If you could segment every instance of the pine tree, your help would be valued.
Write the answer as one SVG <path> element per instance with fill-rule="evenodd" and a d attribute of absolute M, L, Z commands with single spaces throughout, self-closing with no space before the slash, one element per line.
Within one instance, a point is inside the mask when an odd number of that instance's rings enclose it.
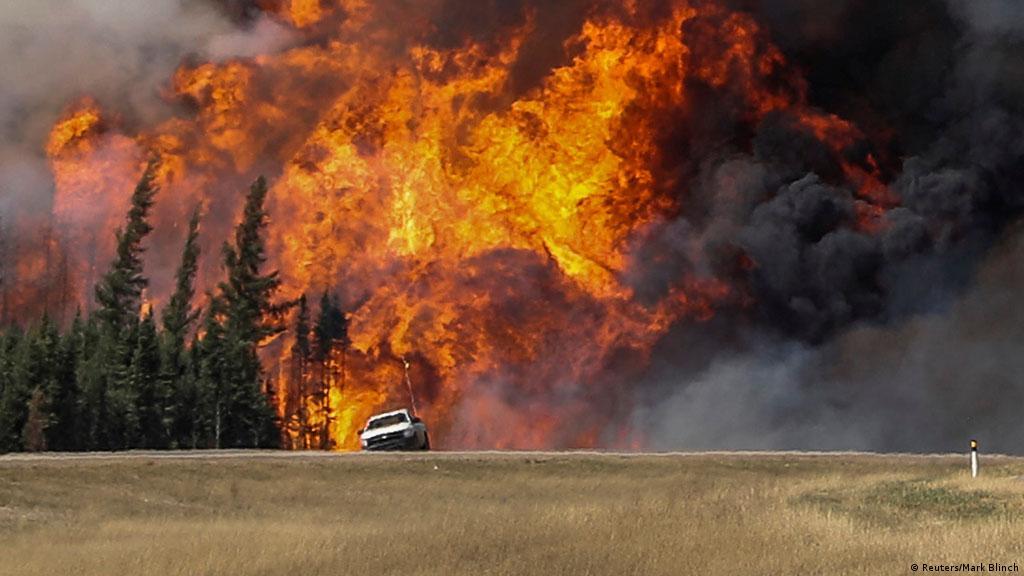
<path fill-rule="evenodd" d="M 266 181 L 261 177 L 255 181 L 247 195 L 242 220 L 236 228 L 233 245 L 225 245 L 223 252 L 227 278 L 220 286 L 225 315 L 224 351 L 227 370 L 227 416 L 222 421 L 221 445 L 229 447 L 262 447 L 276 445 L 280 440 L 275 411 L 270 404 L 257 351 L 260 343 L 284 330 L 281 318 L 290 305 L 273 303 L 272 299 L 280 283 L 277 271 L 262 274 L 261 269 L 266 261 L 263 233 L 267 225 L 267 213 L 263 207 L 267 192 Z"/>
<path fill-rule="evenodd" d="M 314 355 L 320 366 L 320 378 L 317 398 L 323 413 L 321 420 L 323 424 L 320 434 L 320 447 L 327 450 L 331 449 L 330 428 L 333 416 L 330 404 L 331 393 L 340 378 L 340 385 L 344 387 L 345 373 L 345 357 L 348 344 L 348 324 L 344 314 L 337 302 L 337 299 L 324 292 L 321 298 L 319 312 L 314 331 L 315 340 Z M 336 371 L 335 362 L 337 357 L 340 361 Z"/>
<path fill-rule="evenodd" d="M 28 337 L 13 327 L 4 338 L 4 362 L 0 395 L 0 453 L 23 450 L 23 444 L 21 435 L 27 416 L 27 404 L 31 391 L 25 388 L 23 375 L 27 369 L 26 364 Z"/>
<path fill-rule="evenodd" d="M 186 338 L 192 325 L 199 316 L 199 312 L 192 309 L 192 303 L 195 293 L 195 280 L 198 269 L 198 259 L 200 255 L 200 248 L 198 243 L 200 216 L 199 206 L 197 207 L 190 218 L 186 241 L 183 251 L 181 261 L 175 277 L 176 281 L 175 290 L 162 314 L 162 324 L 164 332 L 171 337 L 179 351 L 183 351 Z"/>
<path fill-rule="evenodd" d="M 160 376 L 160 352 L 156 327 L 151 310 L 139 325 L 138 334 L 129 370 L 129 381 L 136 403 L 135 412 L 138 416 L 138 436 L 130 445 L 152 449 L 168 448 L 169 442 L 168 431 L 165 420 L 165 413 L 169 395 Z"/>
<path fill-rule="evenodd" d="M 115 232 L 117 241 L 116 256 L 110 269 L 96 286 L 95 293 L 99 307 L 96 314 L 106 328 L 120 334 L 132 328 L 132 322 L 137 321 L 142 293 L 149 281 L 143 276 L 142 256 L 145 250 L 141 243 L 152 230 L 148 216 L 158 190 L 154 181 L 157 165 L 155 161 L 151 161 L 132 194 L 125 228 Z"/>
<path fill-rule="evenodd" d="M 161 379 L 170 395 L 165 416 L 170 433 L 170 444 L 175 447 L 188 447 L 195 445 L 195 426 L 197 403 L 196 384 L 189 356 L 190 352 L 186 345 L 186 340 L 199 314 L 199 310 L 192 309 L 200 248 L 198 242 L 198 231 L 200 220 L 200 210 L 197 206 L 190 219 L 187 236 L 176 278 L 175 290 L 162 314 L 161 365 Z"/>
<path fill-rule="evenodd" d="M 275 271 L 264 274 L 260 271 L 266 261 L 265 244 L 263 233 L 267 226 L 267 214 L 264 204 L 268 190 L 265 179 L 260 177 L 253 183 L 247 196 L 242 219 L 235 231 L 234 244 L 225 244 L 223 249 L 224 263 L 228 276 L 228 280 L 219 285 L 227 307 L 226 311 L 229 328 L 241 328 L 246 330 L 251 341 L 258 343 L 283 331 L 281 316 L 290 308 L 290 304 L 273 304 L 272 299 L 280 284 L 279 273 Z"/>
<path fill-rule="evenodd" d="M 108 445 L 106 449 L 123 450 L 137 447 L 140 437 L 140 427 L 137 392 L 131 378 L 131 360 L 139 334 L 139 321 L 131 322 L 121 337 L 115 341 L 113 334 L 103 328 L 101 319 L 100 340 L 98 346 L 98 356 L 105 360 L 101 370 L 105 384 L 107 417 L 101 422 Z"/>
<path fill-rule="evenodd" d="M 50 398 L 51 418 L 50 426 L 47 430 L 47 449 L 59 451 L 70 451 L 82 449 L 80 431 L 79 405 L 81 400 L 78 384 L 78 373 L 85 329 L 85 323 L 79 308 L 67 334 L 60 338 L 60 344 L 58 352 L 57 371 L 51 388 L 47 392 Z"/>
<path fill-rule="evenodd" d="M 54 449 L 67 450 L 74 439 L 75 415 L 77 392 L 74 380 L 74 356 L 69 356 L 67 337 L 62 337 L 55 322 L 51 320 L 48 314 L 44 314 L 42 320 L 36 329 L 32 331 L 32 362 L 34 366 L 26 386 L 32 390 L 31 409 L 38 410 L 37 414 L 29 414 L 37 420 L 32 423 L 31 438 L 26 428 L 25 439 L 26 449 L 35 450 Z"/>
<path fill-rule="evenodd" d="M 176 366 L 180 370 L 167 389 L 170 395 L 165 414 L 165 424 L 168 428 L 169 440 L 169 447 L 181 449 L 198 447 L 200 429 L 198 423 L 201 417 L 199 413 L 198 366 L 195 362 L 198 355 L 198 340 L 194 339 L 190 345 L 184 347 Z M 165 372 L 161 380 L 168 383 Z M 162 357 L 166 358 L 168 354 L 162 350 Z"/>
<path fill-rule="evenodd" d="M 149 282 L 143 275 L 142 257 L 145 250 L 142 243 L 152 229 L 148 217 L 157 188 L 154 182 L 157 164 L 151 160 L 132 195 L 124 229 L 116 231 L 117 246 L 115 258 L 110 268 L 95 288 L 99 337 L 93 362 L 88 363 L 88 390 L 84 397 L 89 404 L 83 408 L 90 413 L 92 442 L 98 449 L 123 449 L 131 447 L 140 438 L 137 391 L 130 382 L 130 366 L 139 332 L 139 316 L 142 294 Z"/>
<path fill-rule="evenodd" d="M 203 337 L 193 348 L 195 358 L 194 362 L 199 366 L 197 385 L 197 406 L 195 423 L 197 444 L 210 448 L 222 448 L 225 425 L 225 420 L 229 419 L 231 406 L 227 397 L 228 366 L 223 321 L 223 303 L 220 298 L 211 296 L 209 305 L 203 324 Z"/>
<path fill-rule="evenodd" d="M 18 346 L 18 341 L 20 338 L 20 334 L 15 327 L 8 327 L 0 336 L 0 437 L 3 434 L 2 427 L 6 419 L 3 413 L 3 399 L 8 388 L 13 385 L 13 368 L 15 352 Z M 4 451 L 0 440 L 0 452 Z"/>
<path fill-rule="evenodd" d="M 319 313 L 314 330 L 315 340 L 315 354 L 317 359 L 322 361 L 328 357 L 332 349 L 338 344 L 348 345 L 348 324 L 344 314 L 337 302 L 336 298 L 324 292 L 320 300 Z"/>
<path fill-rule="evenodd" d="M 200 385 L 202 371 L 201 352 L 201 346 L 199 338 L 196 333 L 187 347 L 184 359 L 185 373 L 179 378 L 175 391 L 173 429 L 174 446 L 178 448 L 199 448 L 202 436 L 201 392 Z"/>
<path fill-rule="evenodd" d="M 9 380 L 0 399 L 0 451 L 14 451 L 23 449 L 42 450 L 46 448 L 46 433 L 51 423 L 50 402 L 47 392 L 55 388 L 59 365 L 60 337 L 55 325 L 45 312 L 41 322 L 19 338 L 13 356 Z"/>
<path fill-rule="evenodd" d="M 75 376 L 79 394 L 77 427 L 78 447 L 84 450 L 106 450 L 110 448 L 110 442 L 107 433 L 106 423 L 109 412 L 107 403 L 106 370 L 100 344 L 101 336 L 100 324 L 95 315 L 89 315 L 83 324 L 81 336 L 75 344 L 78 351 L 79 360 Z"/>

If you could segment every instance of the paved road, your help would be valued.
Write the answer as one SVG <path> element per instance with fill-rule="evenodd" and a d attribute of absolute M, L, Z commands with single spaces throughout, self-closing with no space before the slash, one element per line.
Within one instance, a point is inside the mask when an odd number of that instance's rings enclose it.
<path fill-rule="evenodd" d="M 145 451 L 66 453 L 16 453 L 0 455 L 0 464 L 10 463 L 85 460 L 175 459 L 188 460 L 262 459 L 305 460 L 368 458 L 425 459 L 509 459 L 554 457 L 563 458 L 586 457 L 633 458 L 659 458 L 740 457 L 744 458 L 775 457 L 809 458 L 830 457 L 898 457 L 902 458 L 931 457 L 967 458 L 967 454 L 904 454 L 863 452 L 769 451 L 650 452 L 578 451 L 444 451 L 422 452 L 389 452 L 377 453 L 267 450 L 194 450 L 190 451 Z M 986 454 L 987 458 L 1005 458 L 1009 456 Z"/>

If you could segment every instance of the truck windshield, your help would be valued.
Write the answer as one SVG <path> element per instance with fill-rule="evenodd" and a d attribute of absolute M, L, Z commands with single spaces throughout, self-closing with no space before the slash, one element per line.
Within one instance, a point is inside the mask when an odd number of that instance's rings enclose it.
<path fill-rule="evenodd" d="M 373 429 L 385 427 L 407 422 L 408 420 L 404 414 L 395 414 L 392 415 L 372 420 L 368 422 L 367 429 Z"/>

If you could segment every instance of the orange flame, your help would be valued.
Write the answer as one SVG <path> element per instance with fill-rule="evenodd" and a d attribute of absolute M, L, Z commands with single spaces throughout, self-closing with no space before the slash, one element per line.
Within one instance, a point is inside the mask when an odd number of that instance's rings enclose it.
<path fill-rule="evenodd" d="M 86 100 L 54 127 L 48 147 L 58 190 L 53 211 L 105 232 L 119 216 L 146 149 L 162 155 L 161 192 L 154 218 L 169 239 L 197 201 L 211 214 L 238 214 L 238 189 L 257 172 L 272 176 L 270 254 L 284 281 L 284 297 L 338 290 L 349 310 L 351 344 L 312 364 L 291 357 L 285 345 L 268 346 L 266 362 L 278 381 L 273 390 L 288 442 L 294 447 L 358 448 L 356 431 L 375 410 L 411 404 L 400 358 L 410 358 L 410 379 L 437 446 L 509 448 L 634 446 L 643 441 L 626 426 L 631 396 L 622 382 L 641 372 L 653 345 L 677 322 L 707 322 L 723 302 L 745 302 L 740 290 L 716 278 L 687 277 L 658 303 L 640 303 L 622 277 L 633 262 L 631 239 L 681 207 L 662 190 L 662 117 L 689 106 L 691 84 L 736 88 L 746 117 L 753 122 L 776 110 L 789 110 L 838 154 L 864 137 L 845 120 L 813 111 L 804 101 L 805 88 L 749 16 L 706 2 L 677 1 L 670 15 L 653 21 L 637 16 L 635 2 L 615 14 L 596 12 L 566 45 L 572 57 L 532 90 L 512 89 L 511 72 L 533 30 L 533 21 L 503 34 L 499 50 L 473 41 L 450 50 L 391 36 L 375 25 L 377 5 L 364 1 L 289 0 L 275 3 L 275 15 L 319 40 L 272 56 L 182 67 L 173 78 L 170 96 L 195 109 L 131 138 L 104 127 L 100 108 Z M 872 207 L 888 199 L 876 167 L 846 162 L 844 168 Z M 227 236 L 231 217 L 203 226 L 210 246 Z M 686 30 L 716 37 L 716 46 L 697 46 Z M 213 286 L 217 267 L 208 263 L 200 282 Z"/>

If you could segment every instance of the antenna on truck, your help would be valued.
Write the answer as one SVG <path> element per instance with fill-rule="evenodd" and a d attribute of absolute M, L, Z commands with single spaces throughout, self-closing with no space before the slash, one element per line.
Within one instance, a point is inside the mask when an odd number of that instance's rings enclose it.
<path fill-rule="evenodd" d="M 413 415 L 418 414 L 418 409 L 409 373 L 410 364 L 403 355 L 401 359 L 404 366 L 404 374 L 405 382 L 407 386 L 411 402 Z"/>

